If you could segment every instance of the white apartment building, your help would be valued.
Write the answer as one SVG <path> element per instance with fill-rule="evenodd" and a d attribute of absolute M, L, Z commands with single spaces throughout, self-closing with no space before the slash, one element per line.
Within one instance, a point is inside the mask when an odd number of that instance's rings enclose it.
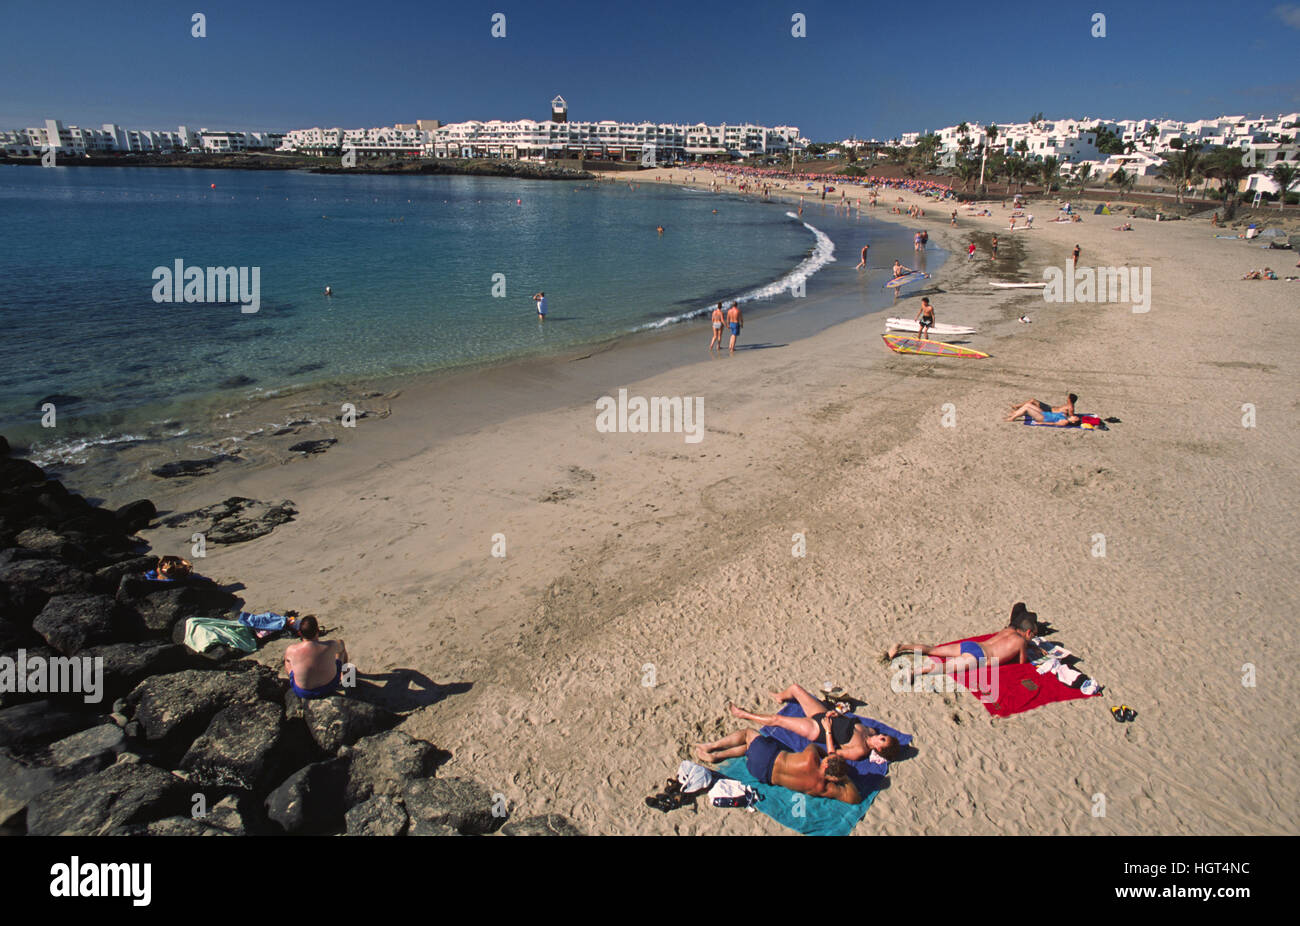
<path fill-rule="evenodd" d="M 337 154 L 350 147 L 360 156 L 391 155 L 542 160 L 564 158 L 593 158 L 640 161 L 645 153 L 652 151 L 657 162 L 709 156 L 787 154 L 791 148 L 807 147 L 796 126 L 767 127 L 748 123 L 712 125 L 703 124 L 591 122 L 568 121 L 566 102 L 559 97 L 552 101 L 551 120 L 474 120 L 446 125 L 427 120 L 384 128 L 362 129 L 317 128 L 294 130 L 285 135 L 282 149 L 312 154 Z"/>
<path fill-rule="evenodd" d="M 1296 161 L 1297 139 L 1300 134 L 1300 112 L 1269 117 L 1227 116 L 1187 123 L 1173 120 L 1114 120 L 1095 118 L 1044 120 L 1034 123 L 999 124 L 994 147 L 1009 154 L 1023 141 L 1027 156 L 1038 161 L 1053 156 L 1068 170 L 1089 162 L 1095 175 L 1104 180 L 1120 167 L 1141 177 L 1156 178 L 1164 155 L 1175 149 L 1173 139 L 1181 139 L 1182 146 L 1191 145 L 1238 147 L 1253 156 L 1258 167 L 1263 171 L 1279 161 Z M 940 140 L 939 157 L 943 166 L 953 166 L 963 135 L 953 126 L 936 131 Z M 1099 126 L 1113 133 L 1133 150 L 1107 156 L 1100 154 L 1094 129 Z M 988 139 L 985 125 L 969 122 L 966 136 L 970 142 L 966 150 L 971 154 L 980 154 Z M 900 137 L 905 146 L 918 142 L 920 133 L 907 133 Z M 1258 188 L 1269 189 L 1263 178 Z"/>
<path fill-rule="evenodd" d="M 46 119 L 44 126 L 0 134 L 0 144 L 6 153 L 18 156 L 40 155 L 47 147 L 66 157 L 120 153 L 167 153 L 175 151 L 201 151 L 224 152 L 273 149 L 279 146 L 284 136 L 280 133 L 235 131 L 227 132 L 204 129 L 195 132 L 182 125 L 176 132 L 132 129 L 126 130 L 115 124 L 106 123 L 97 129 L 63 124 L 60 120 Z"/>

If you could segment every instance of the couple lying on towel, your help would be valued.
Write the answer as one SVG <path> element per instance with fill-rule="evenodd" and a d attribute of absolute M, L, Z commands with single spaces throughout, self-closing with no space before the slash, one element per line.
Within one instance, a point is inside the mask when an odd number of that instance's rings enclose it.
<path fill-rule="evenodd" d="M 873 750 L 888 760 L 896 754 L 899 744 L 894 737 L 880 733 L 832 710 L 799 685 L 793 684 L 771 696 L 779 702 L 795 699 L 803 709 L 805 717 L 791 717 L 778 714 L 763 715 L 747 712 L 732 704 L 728 708 L 734 716 L 767 726 L 782 727 L 811 742 L 805 749 L 797 753 L 778 741 L 752 729 L 741 730 L 715 741 L 697 746 L 696 757 L 709 764 L 744 754 L 749 772 L 759 781 L 816 797 L 825 797 L 853 804 L 862 802 L 865 797 L 850 778 L 847 762 L 867 758 Z"/>

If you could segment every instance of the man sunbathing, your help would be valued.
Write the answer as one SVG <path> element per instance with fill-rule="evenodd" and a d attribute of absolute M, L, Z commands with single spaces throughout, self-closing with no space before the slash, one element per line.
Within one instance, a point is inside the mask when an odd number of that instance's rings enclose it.
<path fill-rule="evenodd" d="M 791 717 L 778 714 L 759 714 L 747 712 L 733 704 L 728 706 L 733 716 L 767 726 L 776 726 L 788 730 L 805 739 L 823 746 L 828 755 L 838 755 L 849 761 L 857 761 L 867 758 L 873 750 L 886 759 L 892 759 L 897 753 L 900 744 L 894 737 L 879 732 L 833 710 L 828 710 L 824 704 L 801 686 L 793 683 L 781 692 L 770 692 L 771 696 L 780 703 L 795 699 L 804 711 L 805 717 Z"/>
<path fill-rule="evenodd" d="M 886 653 L 888 660 L 893 660 L 900 652 L 909 651 L 926 657 L 916 671 L 920 674 L 947 674 L 967 672 L 987 662 L 993 665 L 1017 664 L 1029 661 L 1032 657 L 1029 653 L 1032 639 L 1038 635 L 1037 613 L 1028 611 L 1024 602 L 1017 602 L 1012 608 L 1009 626 L 998 631 L 990 638 L 981 643 L 966 641 L 935 646 L 921 643 L 898 643 Z"/>
<path fill-rule="evenodd" d="M 797 754 L 781 743 L 752 729 L 744 729 L 712 742 L 697 746 L 696 755 L 702 762 L 713 763 L 729 758 L 745 755 L 748 771 L 761 783 L 782 787 L 811 796 L 830 798 L 852 804 L 860 803 L 864 798 L 848 775 L 848 765 L 842 756 L 830 755 L 823 758 L 815 745 L 810 745 Z"/>
<path fill-rule="evenodd" d="M 319 620 L 313 615 L 307 615 L 300 620 L 298 624 L 301 641 L 291 645 L 285 651 L 284 664 L 293 692 L 301 698 L 316 698 L 325 697 L 337 690 L 341 682 L 342 666 L 349 661 L 345 644 L 341 641 L 319 641 Z"/>

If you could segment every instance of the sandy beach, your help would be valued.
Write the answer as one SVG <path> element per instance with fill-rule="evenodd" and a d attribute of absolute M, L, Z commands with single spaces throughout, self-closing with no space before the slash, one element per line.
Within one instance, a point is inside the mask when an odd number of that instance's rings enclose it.
<path fill-rule="evenodd" d="M 978 326 L 968 345 L 992 355 L 980 361 L 889 354 L 876 317 L 851 320 L 805 339 L 721 358 L 707 354 L 708 323 L 687 324 L 659 355 L 609 351 L 474 373 L 393 396 L 390 417 L 363 421 L 326 454 L 277 466 L 218 474 L 150 493 L 160 509 L 185 510 L 235 495 L 295 501 L 299 517 L 252 543 L 210 548 L 198 570 L 224 582 L 240 581 L 249 606 L 315 612 L 366 673 L 411 668 L 440 684 L 469 686 L 408 720 L 407 731 L 452 752 L 447 773 L 474 776 L 524 814 L 563 813 L 590 834 L 786 834 L 767 816 L 705 807 L 662 815 L 642 803 L 697 743 L 739 728 L 725 704 L 765 708 L 767 689 L 833 681 L 867 704 L 862 711 L 915 736 L 916 755 L 899 763 L 855 834 L 1295 834 L 1297 631 L 1296 429 L 1297 283 L 1241 281 L 1241 274 L 1269 262 L 1283 276 L 1296 252 L 1262 252 L 1256 242 L 1216 239 L 1206 219 L 1159 223 L 1091 215 L 1078 224 L 1052 224 L 1055 202 L 1031 203 L 1033 230 L 1007 232 L 1008 209 L 980 219 L 924 199 L 924 220 L 887 215 L 899 194 L 885 191 L 871 216 L 925 230 L 953 255 L 936 278 L 898 302 L 907 318 L 928 294 L 940 321 Z M 1026 601 L 1105 688 L 1103 695 L 994 720 L 969 693 L 894 692 L 878 655 L 897 640 L 943 641 L 1002 628 L 1013 602 Z M 1151 268 L 1150 312 L 1134 313 L 1128 304 L 1047 304 L 1037 291 L 992 289 L 991 280 L 1042 281 L 1044 267 L 1063 268 L 1077 243 L 1082 265 Z M 595 426 L 598 397 L 629 395 L 703 397 L 704 439 L 692 444 L 681 434 L 602 433 Z M 1004 424 L 1008 406 L 1034 396 L 1056 404 L 1075 391 L 1081 410 L 1120 420 L 1101 433 Z M 186 552 L 189 531 L 158 529 L 145 535 L 157 553 Z M 617 179 L 700 182 L 688 172 L 662 170 Z M 894 257 L 871 249 L 869 280 L 883 282 Z M 1125 702 L 1139 711 L 1136 722 L 1117 725 L 1106 708 Z M 680 349 L 690 360 L 652 375 L 665 349 Z M 740 346 L 767 341 L 756 321 L 745 327 Z M 277 642 L 256 657 L 278 666 L 286 643 Z M 1000 260 L 989 260 L 988 240 L 997 233 Z M 802 533 L 807 555 L 791 554 Z"/>

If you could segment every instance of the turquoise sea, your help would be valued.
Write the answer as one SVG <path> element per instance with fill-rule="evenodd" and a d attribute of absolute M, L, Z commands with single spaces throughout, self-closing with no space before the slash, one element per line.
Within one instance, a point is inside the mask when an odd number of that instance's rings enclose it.
<path fill-rule="evenodd" d="M 827 265 L 843 273 L 855 263 L 863 226 L 810 203 L 800 220 L 790 206 L 634 182 L 596 183 L 485 178 L 166 169 L 0 166 L 0 212 L 6 230 L 0 265 L 0 432 L 37 447 L 108 444 L 169 428 L 201 432 L 204 423 L 186 418 L 187 401 L 209 410 L 215 396 L 235 400 L 327 381 L 352 381 L 510 360 L 683 324 L 718 300 L 741 298 L 748 315 L 788 298 L 790 284 L 823 285 Z M 237 303 L 171 303 L 155 301 L 155 268 L 173 268 L 178 259 L 186 266 L 258 268 L 260 309 L 245 314 Z M 43 402 L 54 401 L 60 417 L 57 440 L 38 428 Z M 539 324 L 531 296 L 541 289 L 548 295 L 548 321 Z M 884 223 L 873 223 L 873 239 L 907 234 Z"/>

